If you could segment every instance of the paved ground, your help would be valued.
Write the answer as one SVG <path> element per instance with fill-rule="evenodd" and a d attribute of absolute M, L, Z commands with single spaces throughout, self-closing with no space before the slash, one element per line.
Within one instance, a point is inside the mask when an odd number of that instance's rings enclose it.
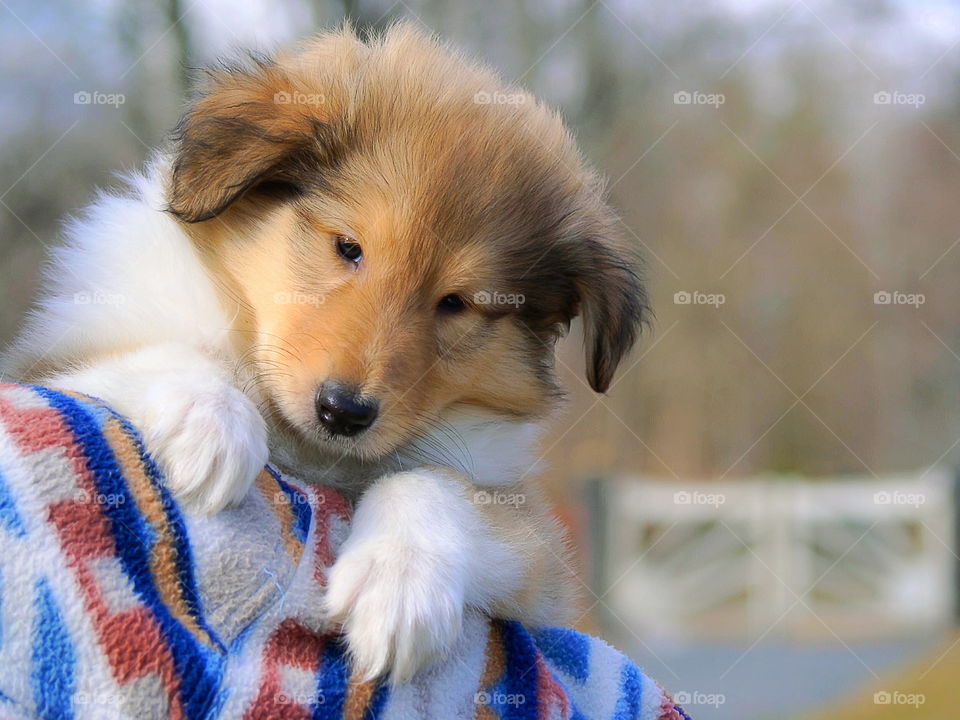
<path fill-rule="evenodd" d="M 960 633 L 943 639 L 940 643 L 906 668 L 901 668 L 881 681 L 854 694 L 842 705 L 804 720 L 956 720 L 960 715 Z M 878 691 L 882 694 L 878 703 Z"/>
<path fill-rule="evenodd" d="M 646 672 L 657 679 L 676 695 L 685 693 L 693 699 L 686 707 L 694 720 L 784 720 L 820 710 L 827 704 L 836 703 L 865 686 L 883 685 L 883 678 L 941 648 L 944 638 L 930 636 L 891 641 L 825 644 L 789 644 L 777 641 L 764 642 L 749 650 L 747 645 L 709 644 L 641 647 L 638 642 L 619 641 L 618 646 L 628 651 Z"/>

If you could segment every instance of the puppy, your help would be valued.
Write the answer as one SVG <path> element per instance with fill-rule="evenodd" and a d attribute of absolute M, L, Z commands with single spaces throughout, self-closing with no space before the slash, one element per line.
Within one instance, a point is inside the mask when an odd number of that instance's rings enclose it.
<path fill-rule="evenodd" d="M 572 602 L 562 536 L 529 478 L 536 468 L 536 433 L 561 397 L 554 373 L 554 343 L 576 315 L 583 315 L 588 381 L 603 393 L 648 312 L 636 256 L 620 235 L 617 218 L 601 198 L 601 181 L 585 164 L 557 114 L 404 23 L 376 38 L 361 41 L 349 28 L 319 36 L 290 52 L 210 70 L 171 141 L 120 194 L 103 194 L 68 229 L 66 244 L 55 252 L 38 305 L 6 358 L 8 376 L 98 396 L 133 421 L 181 502 L 195 511 L 214 512 L 241 501 L 268 459 L 296 478 L 337 487 L 355 501 L 353 524 L 329 577 L 327 617 L 342 626 L 355 664 L 369 677 L 407 678 L 457 640 L 465 605 L 533 624 L 565 622 Z"/>

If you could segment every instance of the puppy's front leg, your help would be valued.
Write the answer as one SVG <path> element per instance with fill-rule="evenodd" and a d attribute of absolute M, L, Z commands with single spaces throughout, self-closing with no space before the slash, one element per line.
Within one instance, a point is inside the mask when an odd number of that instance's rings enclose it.
<path fill-rule="evenodd" d="M 551 548 L 560 533 L 541 518 L 532 523 L 520 517 L 527 511 L 490 502 L 466 478 L 448 469 L 426 468 L 381 477 L 361 498 L 355 510 L 351 531 L 330 574 L 327 597 L 328 617 L 343 626 L 354 664 L 370 678 L 389 673 L 394 682 L 406 680 L 429 661 L 444 654 L 459 636 L 465 604 L 503 616 L 536 623 L 564 621 L 566 615 L 557 611 L 564 589 L 560 543 Z"/>
<path fill-rule="evenodd" d="M 215 512 L 241 500 L 267 461 L 268 454 L 264 421 L 252 401 L 233 385 L 231 376 L 223 366 L 196 348 L 178 343 L 163 343 L 105 357 L 67 372 L 40 378 L 43 384 L 96 396 L 129 419 L 142 434 L 147 449 L 159 463 L 169 487 L 179 499 L 192 509 L 204 512 Z"/>

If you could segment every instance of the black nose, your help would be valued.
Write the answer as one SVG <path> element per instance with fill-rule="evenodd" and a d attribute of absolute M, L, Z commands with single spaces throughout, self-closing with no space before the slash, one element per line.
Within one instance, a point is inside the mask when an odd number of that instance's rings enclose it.
<path fill-rule="evenodd" d="M 378 408 L 375 401 L 361 398 L 356 388 L 332 381 L 323 382 L 318 392 L 316 400 L 317 411 L 320 422 L 333 435 L 354 436 L 371 425 L 377 416 Z"/>

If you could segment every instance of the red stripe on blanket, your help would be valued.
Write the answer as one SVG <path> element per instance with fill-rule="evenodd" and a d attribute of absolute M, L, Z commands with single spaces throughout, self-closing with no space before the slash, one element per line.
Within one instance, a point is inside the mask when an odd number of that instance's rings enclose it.
<path fill-rule="evenodd" d="M 565 690 L 548 668 L 542 655 L 538 650 L 537 655 L 537 687 L 538 717 L 545 718 L 553 717 L 555 709 L 559 714 L 560 720 L 569 720 L 571 713 L 570 700 Z"/>
<path fill-rule="evenodd" d="M 683 720 L 683 716 L 678 712 L 673 702 L 669 700 L 665 700 L 661 706 L 657 720 Z"/>
<path fill-rule="evenodd" d="M 326 643 L 326 638 L 305 627 L 296 621 L 288 618 L 281 623 L 271 635 L 266 644 L 264 658 L 266 662 L 273 664 L 283 664 L 302 669 L 316 671 L 319 667 L 321 655 Z"/>
<path fill-rule="evenodd" d="M 109 418 L 103 426 L 103 435 L 109 442 L 142 518 L 153 528 L 154 538 L 150 555 L 150 573 L 163 603 L 175 618 L 187 628 L 196 638 L 210 647 L 216 646 L 213 639 L 207 630 L 201 628 L 195 613 L 191 611 L 179 574 L 178 563 L 180 559 L 173 528 L 167 515 L 159 489 L 149 478 L 135 438 L 123 426 L 117 418 Z"/>
<path fill-rule="evenodd" d="M 84 503 L 73 501 L 64 501 L 48 505 L 48 518 L 57 530 L 61 540 L 61 545 L 70 557 L 72 566 L 79 567 L 81 563 L 94 558 L 114 556 L 115 552 L 115 545 L 111 534 L 109 522 L 97 503 Z"/>
<path fill-rule="evenodd" d="M 123 684 L 155 672 L 159 677 L 171 703 L 171 716 L 182 716 L 178 695 L 179 678 L 176 673 L 171 653 L 155 621 L 146 608 L 141 606 L 104 617 L 98 624 L 99 643 L 109 660 L 118 681 Z M 131 637 L 138 638 L 136 643 L 129 642 Z"/>
<path fill-rule="evenodd" d="M 77 503 L 60 503 L 51 507 L 50 520 L 60 536 L 60 544 L 74 573 L 83 598 L 86 611 L 92 621 L 100 650 L 107 659 L 113 675 L 119 683 L 125 684 L 152 673 L 158 674 L 167 696 L 170 720 L 178 720 L 185 716 L 178 696 L 179 680 L 170 650 L 163 637 L 156 621 L 145 606 L 139 604 L 112 614 L 95 576 L 87 563 L 96 557 L 115 555 L 115 547 L 107 522 L 98 505 L 81 505 Z M 136 642 L 130 642 L 130 638 L 136 638 Z"/>
<path fill-rule="evenodd" d="M 281 682 L 281 666 L 287 666 L 317 674 L 321 657 L 327 639 L 291 619 L 287 619 L 278 626 L 268 639 L 264 647 L 262 679 L 257 695 L 244 716 L 244 720 L 309 720 L 311 713 L 309 707 L 285 696 Z"/>
<path fill-rule="evenodd" d="M 144 606 L 139 604 L 112 614 L 89 563 L 99 558 L 115 557 L 117 553 L 109 521 L 96 497 L 96 488 L 93 477 L 74 437 L 58 412 L 54 409 L 21 411 L 4 402 L 0 402 L 0 417 L 6 423 L 18 423 L 11 435 L 21 434 L 20 447 L 33 452 L 60 447 L 70 462 L 73 476 L 60 478 L 65 485 L 72 480 L 76 490 L 75 499 L 52 502 L 47 509 L 47 519 L 59 537 L 59 544 L 82 596 L 86 612 L 91 619 L 101 652 L 107 659 L 115 678 L 122 684 L 154 673 L 158 674 L 168 698 L 168 718 L 178 720 L 185 716 L 178 697 L 179 681 L 170 651 L 155 620 Z"/>
<path fill-rule="evenodd" d="M 670 693 L 656 680 L 656 685 L 663 695 L 657 720 L 683 720 L 683 716 L 676 708 L 675 703 Z"/>
<path fill-rule="evenodd" d="M 322 588 L 327 586 L 327 571 L 332 565 L 335 559 L 334 550 L 331 544 L 331 518 L 335 516 L 345 522 L 349 521 L 351 510 L 349 504 L 340 494 L 329 488 L 320 486 L 316 486 L 312 488 L 316 497 L 314 508 L 314 518 L 316 543 L 314 552 L 315 556 L 314 579 Z"/>
<path fill-rule="evenodd" d="M 0 418 L 3 422 L 9 435 L 23 453 L 33 453 L 55 447 L 60 447 L 74 452 L 69 454 L 75 461 L 79 460 L 76 449 L 72 447 L 74 442 L 71 432 L 58 413 L 50 408 L 25 408 L 19 407 L 4 396 L 0 394 Z"/>

